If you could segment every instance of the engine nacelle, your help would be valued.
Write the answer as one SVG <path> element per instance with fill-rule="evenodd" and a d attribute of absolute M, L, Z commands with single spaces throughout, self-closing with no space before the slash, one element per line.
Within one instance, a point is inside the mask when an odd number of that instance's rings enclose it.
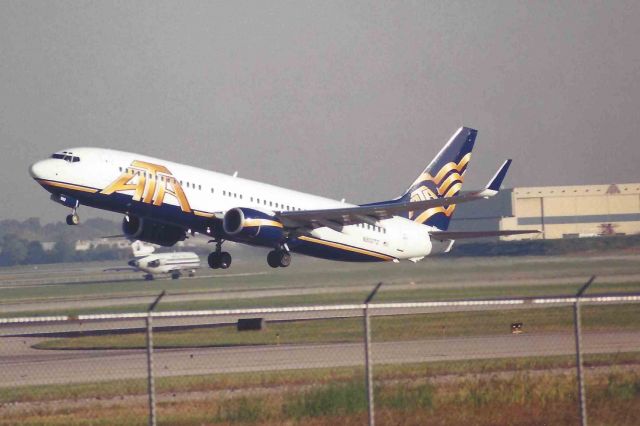
<path fill-rule="evenodd" d="M 284 229 L 282 223 L 276 219 L 273 215 L 249 208 L 233 208 L 226 212 L 223 219 L 223 228 L 226 234 L 230 236 L 260 245 L 275 246 L 284 240 Z"/>
<path fill-rule="evenodd" d="M 186 237 L 184 230 L 178 227 L 163 224 L 155 221 L 134 216 L 130 216 L 124 218 L 122 225 L 123 232 L 128 238 L 165 246 L 172 246 L 178 242 L 184 240 Z"/>

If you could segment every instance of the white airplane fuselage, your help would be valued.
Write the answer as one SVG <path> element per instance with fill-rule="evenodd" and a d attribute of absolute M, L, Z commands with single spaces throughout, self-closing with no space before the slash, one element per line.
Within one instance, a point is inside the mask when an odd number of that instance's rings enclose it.
<path fill-rule="evenodd" d="M 175 252 L 173 253 L 156 253 L 134 258 L 128 262 L 129 265 L 151 276 L 161 274 L 171 274 L 177 277 L 184 271 L 188 272 L 191 276 L 196 270 L 200 268 L 200 258 L 196 253 L 190 252 Z"/>
<path fill-rule="evenodd" d="M 125 214 L 127 219 L 135 216 L 169 226 L 214 237 L 255 245 L 270 246 L 262 241 L 236 237 L 226 233 L 222 227 L 222 215 L 229 210 L 240 207 L 256 210 L 269 215 L 277 211 L 289 211 L 331 209 L 353 206 L 339 201 L 219 173 L 147 156 L 109 149 L 91 148 L 73 148 L 54 154 L 54 158 L 45 159 L 32 165 L 29 172 L 58 202 L 73 208 L 82 205 Z M 444 252 L 450 248 L 452 241 L 432 241 L 429 235 L 430 227 L 402 217 L 395 217 L 379 220 L 369 219 L 364 223 L 338 227 L 321 223 L 316 227 L 291 237 L 286 242 L 288 250 L 322 258 L 347 261 L 379 261 L 418 260 L 435 252 Z"/>

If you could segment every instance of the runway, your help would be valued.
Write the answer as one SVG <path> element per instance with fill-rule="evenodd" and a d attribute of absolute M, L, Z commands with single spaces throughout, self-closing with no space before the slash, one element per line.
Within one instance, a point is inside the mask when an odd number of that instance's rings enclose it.
<path fill-rule="evenodd" d="M 215 301 L 223 301 L 317 295 L 360 293 L 366 295 L 372 288 L 371 284 L 316 287 L 279 287 L 263 289 L 239 290 L 230 289 L 205 291 L 177 292 L 170 293 L 164 298 L 163 303 L 191 302 L 204 300 Z M 14 302 L 0 302 L 0 313 L 20 316 L 20 312 L 59 311 L 76 309 L 80 306 L 84 309 L 90 308 L 119 307 L 148 304 L 154 300 L 156 295 L 139 295 L 86 297 L 78 298 L 59 298 L 55 300 L 37 300 Z M 398 291 L 435 289 L 476 288 L 481 288 L 489 286 L 514 287 L 521 286 L 525 283 L 518 280 L 507 279 L 500 281 L 476 280 L 472 282 L 445 282 L 416 285 L 417 284 L 387 284 L 383 290 Z M 586 281 L 583 275 L 578 277 L 552 278 L 540 278 L 533 282 L 526 281 L 527 286 L 541 286 L 574 284 L 578 286 Z M 598 279 L 598 284 L 619 283 L 634 283 L 640 281 L 640 275 L 636 274 L 602 277 Z M 263 275 L 258 273 L 255 274 L 237 274 L 241 276 Z"/>
<path fill-rule="evenodd" d="M 235 264 L 233 271 L 215 272 L 203 269 L 196 278 L 145 282 L 131 274 L 106 274 L 101 272 L 104 268 L 118 266 L 117 262 L 62 265 L 46 265 L 30 268 L 24 267 L 3 269 L 0 273 L 0 316 L 23 316 L 37 313 L 75 311 L 81 309 L 86 312 L 110 309 L 117 311 L 139 309 L 152 301 L 162 289 L 168 293 L 161 303 L 204 306 L 209 302 L 219 307 L 229 304 L 242 307 L 245 301 L 264 300 L 263 306 L 273 306 L 275 299 L 296 297 L 310 300 L 343 299 L 336 303 L 350 303 L 364 298 L 375 284 L 381 280 L 385 284 L 380 294 L 411 292 L 420 293 L 421 300 L 428 300 L 429 295 L 453 292 L 460 298 L 466 298 L 466 294 L 481 293 L 487 297 L 486 289 L 492 289 L 493 295 L 514 294 L 513 289 L 523 289 L 524 293 L 557 294 L 576 289 L 592 274 L 599 275 L 592 290 L 614 287 L 627 291 L 640 281 L 640 255 L 615 255 L 617 256 L 580 258 L 563 257 L 497 258 L 488 259 L 464 258 L 435 258 L 413 265 L 358 265 L 320 262 L 300 256 L 288 271 L 266 269 L 253 263 Z"/>
<path fill-rule="evenodd" d="M 157 377 L 245 372 L 358 366 L 364 364 L 364 351 L 362 343 L 336 343 L 332 344 L 317 344 L 270 346 L 259 346 L 156 350 L 155 355 L 155 372 Z M 28 385 L 83 383 L 146 377 L 146 355 L 144 350 L 113 350 L 47 351 L 32 349 L 31 345 L 41 339 L 18 337 L 3 337 L 0 342 L 0 386 L 9 387 Z M 566 355 L 575 353 L 574 335 L 567 333 L 546 333 L 544 334 L 498 335 L 474 337 L 455 337 L 396 342 L 373 343 L 372 353 L 375 365 L 425 362 L 537 356 Z M 637 351 L 640 346 L 640 331 L 585 333 L 583 337 L 584 352 L 592 354 Z"/>

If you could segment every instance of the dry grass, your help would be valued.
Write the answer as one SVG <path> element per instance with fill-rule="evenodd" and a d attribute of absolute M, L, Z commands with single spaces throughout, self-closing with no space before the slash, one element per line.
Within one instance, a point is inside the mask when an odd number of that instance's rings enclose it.
<path fill-rule="evenodd" d="M 376 390 L 376 418 L 379 425 L 447 425 L 452 424 L 501 425 L 577 424 L 578 420 L 576 385 L 573 370 L 564 371 L 506 372 L 448 377 L 448 379 L 423 377 L 407 380 L 378 380 Z M 366 422 L 366 401 L 361 378 L 352 380 L 299 387 L 285 386 L 258 393 L 239 390 L 232 393 L 213 393 L 197 398 L 162 399 L 158 406 L 159 424 L 174 425 L 337 425 L 360 425 Z M 109 424 L 130 425 L 146 424 L 147 418 L 146 400 L 142 398 L 124 400 L 96 401 L 66 406 L 63 401 L 53 406 L 30 405 L 29 409 L 3 413 L 0 425 L 18 424 L 33 425 L 105 425 Z M 640 417 L 640 369 L 612 367 L 607 369 L 590 370 L 587 375 L 587 393 L 590 423 L 601 425 L 634 425 Z"/>

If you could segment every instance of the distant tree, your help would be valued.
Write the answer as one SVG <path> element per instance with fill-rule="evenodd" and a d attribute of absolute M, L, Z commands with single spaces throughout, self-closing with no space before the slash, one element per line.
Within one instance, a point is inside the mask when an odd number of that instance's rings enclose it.
<path fill-rule="evenodd" d="M 49 259 L 47 254 L 44 250 L 40 241 L 30 241 L 27 246 L 27 253 L 25 261 L 26 264 L 39 264 L 48 262 Z"/>
<path fill-rule="evenodd" d="M 65 262 L 74 260 L 76 253 L 74 244 L 68 239 L 63 237 L 57 240 L 54 247 L 52 251 L 51 260 L 55 262 Z"/>
<path fill-rule="evenodd" d="M 24 263 L 27 256 L 27 241 L 20 238 L 14 234 L 5 234 L 2 240 L 2 252 L 0 255 L 0 264 L 10 266 Z"/>

